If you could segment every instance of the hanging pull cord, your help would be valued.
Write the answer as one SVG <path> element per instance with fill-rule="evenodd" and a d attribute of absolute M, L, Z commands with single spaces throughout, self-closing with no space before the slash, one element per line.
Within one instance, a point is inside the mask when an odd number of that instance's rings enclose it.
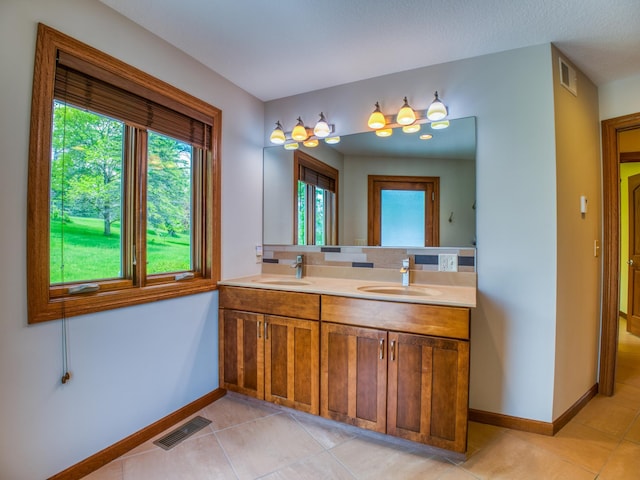
<path fill-rule="evenodd" d="M 61 238 L 60 245 L 60 253 L 61 263 L 60 267 L 61 275 L 61 281 L 64 285 L 65 278 L 64 269 L 64 226 L 65 204 L 65 191 L 64 180 L 66 172 L 66 164 L 65 160 L 66 154 L 66 133 L 67 105 L 65 101 L 64 108 L 64 113 L 62 151 L 61 202 L 60 221 Z M 69 364 L 68 353 L 68 321 L 66 317 L 65 304 L 65 300 L 63 300 L 61 306 L 61 326 L 62 368 L 63 374 L 61 378 L 61 383 L 66 384 L 71 378 L 68 365 Z M 66 90 L 66 78 L 65 80 L 65 92 Z"/>

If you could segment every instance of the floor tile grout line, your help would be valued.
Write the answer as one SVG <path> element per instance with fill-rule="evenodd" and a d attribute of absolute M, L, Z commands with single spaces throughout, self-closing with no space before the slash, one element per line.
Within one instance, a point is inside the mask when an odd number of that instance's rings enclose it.
<path fill-rule="evenodd" d="M 224 456 L 232 471 L 234 475 L 236 480 L 239 480 L 239 476 L 237 471 L 227 452 L 219 438 L 216 431 L 213 432 L 214 437 L 216 440 L 221 449 Z"/>
<path fill-rule="evenodd" d="M 346 465 L 334 454 L 333 449 L 337 447 L 338 446 L 334 447 L 333 447 L 327 451 L 335 461 L 345 469 L 350 476 L 357 480 L 358 476 L 354 474 L 348 466 Z M 349 439 L 352 440 L 354 439 Z"/>

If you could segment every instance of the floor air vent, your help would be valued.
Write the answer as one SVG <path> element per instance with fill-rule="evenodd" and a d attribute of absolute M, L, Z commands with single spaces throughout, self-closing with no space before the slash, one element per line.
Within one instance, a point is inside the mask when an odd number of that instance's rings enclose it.
<path fill-rule="evenodd" d="M 193 434 L 210 424 L 211 421 L 201 416 L 197 416 L 161 438 L 153 442 L 156 445 L 166 450 L 169 450 Z"/>

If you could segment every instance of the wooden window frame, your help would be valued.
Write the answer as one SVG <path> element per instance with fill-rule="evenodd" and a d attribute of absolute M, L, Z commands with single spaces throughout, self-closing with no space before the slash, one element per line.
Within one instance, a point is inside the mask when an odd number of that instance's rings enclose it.
<path fill-rule="evenodd" d="M 308 154 L 295 149 L 293 167 L 294 171 L 293 184 L 293 216 L 294 220 L 293 239 L 293 245 L 298 245 L 298 217 L 297 213 L 298 203 L 298 183 L 301 179 L 302 171 L 311 171 L 317 174 L 320 179 L 316 182 L 304 182 L 310 185 L 314 185 L 334 193 L 335 215 L 334 235 L 336 242 L 339 237 L 339 232 L 338 228 L 339 222 L 339 171 Z M 315 228 L 310 231 L 311 242 L 307 245 L 315 245 Z M 311 222 L 315 222 L 315 208 L 314 211 L 314 219 L 307 218 L 307 225 Z"/>
<path fill-rule="evenodd" d="M 28 323 L 35 323 L 182 296 L 214 290 L 220 277 L 220 157 L 221 111 L 201 100 L 45 25 L 39 23 L 34 68 L 29 157 L 27 247 Z M 147 276 L 144 266 L 132 268 L 134 254 L 139 264 L 145 265 L 144 250 L 144 233 L 140 231 L 146 220 L 142 211 L 144 189 L 142 185 L 146 169 L 144 162 L 125 162 L 123 181 L 133 186 L 134 194 L 123 196 L 123 209 L 131 213 L 132 223 L 123 225 L 123 235 L 136 235 L 134 248 L 126 248 L 121 252 L 123 264 L 122 278 L 50 285 L 50 162 L 52 138 L 52 120 L 57 61 L 61 54 L 80 60 L 84 70 L 93 68 L 110 83 L 173 111 L 204 121 L 210 126 L 210 133 L 198 140 L 203 147 L 193 151 L 201 152 L 199 161 L 195 161 L 193 231 L 193 278 L 176 280 L 174 273 Z M 145 127 L 131 130 L 127 121 L 128 133 L 125 137 L 125 155 L 135 155 L 145 141 L 131 142 L 131 135 L 146 135 Z M 88 282 L 100 284 L 97 292 L 69 295 L 68 287 Z M 87 75 L 95 73 L 84 71 Z"/>

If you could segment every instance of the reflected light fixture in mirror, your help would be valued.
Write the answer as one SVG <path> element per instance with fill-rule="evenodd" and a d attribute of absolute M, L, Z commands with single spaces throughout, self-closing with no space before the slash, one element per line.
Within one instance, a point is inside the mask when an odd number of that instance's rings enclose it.
<path fill-rule="evenodd" d="M 431 122 L 431 128 L 435 130 L 438 130 L 448 128 L 450 124 L 448 120 L 440 120 L 442 121 Z"/>
<path fill-rule="evenodd" d="M 304 141 L 303 144 L 306 147 L 310 148 L 317 147 L 319 143 L 318 139 L 316 138 L 311 138 L 309 139 Z"/>
<path fill-rule="evenodd" d="M 379 137 L 388 137 L 392 136 L 393 132 L 393 129 L 391 128 L 382 128 L 377 130 L 376 129 L 375 134 Z"/>

